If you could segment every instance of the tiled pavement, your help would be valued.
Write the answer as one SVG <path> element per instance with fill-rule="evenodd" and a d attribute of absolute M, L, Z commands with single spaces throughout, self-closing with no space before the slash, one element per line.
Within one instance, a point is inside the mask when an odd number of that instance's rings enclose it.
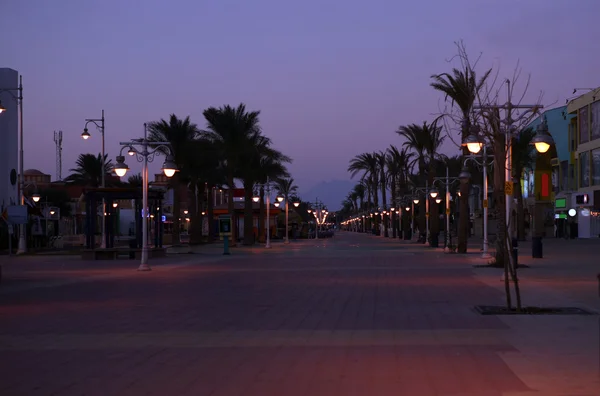
<path fill-rule="evenodd" d="M 63 271 L 59 282 L 51 277 L 0 290 L 0 395 L 435 395 L 439 396 L 600 395 L 598 383 L 598 317 L 505 317 L 479 316 L 471 309 L 474 304 L 502 304 L 503 296 L 495 275 L 479 275 L 462 256 L 444 254 L 375 237 L 343 233 L 330 240 L 306 241 L 288 245 L 274 244 L 274 249 L 234 249 L 231 257 L 180 257 L 159 262 L 150 273 L 138 273 L 130 268 L 131 261 L 81 268 L 75 262 L 65 269 L 48 264 L 48 271 Z"/>

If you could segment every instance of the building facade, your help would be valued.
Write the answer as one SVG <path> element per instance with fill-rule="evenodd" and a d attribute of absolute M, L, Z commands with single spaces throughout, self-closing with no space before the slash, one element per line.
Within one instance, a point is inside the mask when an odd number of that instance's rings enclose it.
<path fill-rule="evenodd" d="M 535 160 L 530 169 L 525 169 L 521 181 L 524 203 L 528 212 L 533 215 L 532 224 L 536 223 L 533 232 L 538 234 L 542 232 L 547 236 L 563 236 L 566 228 L 567 213 L 570 208 L 566 203 L 570 198 L 572 190 L 570 170 L 569 129 L 572 116 L 567 114 L 567 106 L 561 106 L 544 112 L 527 126 L 535 131 L 545 117 L 548 129 L 554 140 L 555 144 L 547 153 L 541 154 L 534 150 L 535 154 Z"/>
<path fill-rule="evenodd" d="M 19 205 L 18 190 L 18 148 L 19 104 L 17 99 L 18 93 L 15 89 L 19 84 L 19 75 L 17 71 L 9 68 L 0 68 L 0 100 L 2 105 L 6 110 L 0 113 L 0 210 L 12 205 Z"/>
<path fill-rule="evenodd" d="M 573 182 L 573 186 L 576 191 L 571 197 L 571 204 L 574 209 L 571 213 L 577 222 L 577 236 L 581 238 L 600 237 L 600 87 L 593 90 L 570 101 L 567 106 L 567 113 L 573 116 L 570 123 L 569 133 Z"/>

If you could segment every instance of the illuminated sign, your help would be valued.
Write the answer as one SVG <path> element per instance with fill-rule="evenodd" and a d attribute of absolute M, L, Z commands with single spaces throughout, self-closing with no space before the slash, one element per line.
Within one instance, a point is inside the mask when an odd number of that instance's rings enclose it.
<path fill-rule="evenodd" d="M 560 198 L 555 200 L 555 208 L 566 208 L 567 204 L 566 202 L 566 198 Z"/>
<path fill-rule="evenodd" d="M 576 195 L 576 204 L 580 205 L 584 205 L 589 203 L 589 195 L 587 194 Z"/>

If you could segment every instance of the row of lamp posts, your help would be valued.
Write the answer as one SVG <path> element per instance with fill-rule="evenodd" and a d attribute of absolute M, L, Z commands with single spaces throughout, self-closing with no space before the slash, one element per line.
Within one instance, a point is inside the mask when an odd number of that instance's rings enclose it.
<path fill-rule="evenodd" d="M 483 216 L 484 220 L 482 258 L 489 258 L 488 225 L 488 192 L 487 167 L 493 164 L 493 161 L 488 161 L 487 154 L 487 147 L 481 136 L 479 127 L 473 125 L 463 144 L 473 154 L 464 160 L 463 169 L 458 177 L 450 177 L 448 168 L 446 168 L 446 176 L 434 178 L 433 184 L 440 184 L 444 186 L 446 191 L 446 208 L 445 212 L 446 226 L 445 251 L 449 249 L 450 211 L 450 187 L 454 182 L 468 183 L 471 175 L 466 166 L 470 160 L 483 168 Z M 544 116 L 537 128 L 536 133 L 531 143 L 539 153 L 546 153 L 555 142 L 548 131 L 546 116 Z M 413 190 L 412 207 L 405 206 L 406 212 L 413 211 L 413 223 L 412 227 L 414 230 L 414 206 L 420 203 L 419 193 L 429 194 L 439 204 L 442 200 L 436 188 L 429 188 L 427 180 L 425 188 L 417 188 Z M 361 227 L 356 225 L 362 223 L 363 233 L 365 229 L 366 216 L 373 217 L 379 215 L 378 211 L 366 214 L 361 214 L 345 221 L 341 224 L 357 230 Z M 429 199 L 426 199 L 426 241 L 429 241 Z M 506 199 L 507 214 L 510 210 L 510 200 Z M 475 156 L 483 149 L 481 158 Z M 506 183 L 513 183 L 512 177 Z M 382 215 L 386 213 L 384 208 Z M 389 209 L 392 213 L 394 208 Z M 509 174 L 513 174 L 511 169 Z"/>

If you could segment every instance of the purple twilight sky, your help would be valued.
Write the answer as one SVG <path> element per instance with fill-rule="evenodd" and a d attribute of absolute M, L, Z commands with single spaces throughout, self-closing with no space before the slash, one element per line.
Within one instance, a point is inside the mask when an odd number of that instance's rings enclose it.
<path fill-rule="evenodd" d="M 118 150 L 118 141 L 141 136 L 144 122 L 167 117 L 172 113 L 189 116 L 203 128 L 203 108 L 245 102 L 249 109 L 261 109 L 261 126 L 278 148 L 295 159 L 290 169 L 302 193 L 323 181 L 348 180 L 347 161 L 360 152 L 384 149 L 390 144 L 401 146 L 402 141 L 394 132 L 399 125 L 433 120 L 441 95 L 429 88 L 430 75 L 450 70 L 448 60 L 456 51 L 454 41 L 463 39 L 473 58 L 483 51 L 482 67 L 500 66 L 501 76 L 510 76 L 518 60 L 524 73 L 531 73 L 530 96 L 533 100 L 544 90 L 544 105 L 561 106 L 574 88 L 599 86 L 600 54 L 598 50 L 600 0 L 536 0 L 520 1 L 444 0 L 416 1 L 343 1 L 219 0 L 123 1 L 40 0 L 18 1 L 3 0 L 0 5 L 0 67 L 16 68 L 25 78 L 25 168 L 36 168 L 55 175 L 54 129 L 64 131 L 63 178 L 79 153 L 100 151 L 100 138 L 92 129 L 93 138 L 84 142 L 80 137 L 85 118 L 99 118 L 101 109 L 106 111 L 107 152 L 113 160 Z M 130 163 L 137 172 L 139 164 Z"/>

